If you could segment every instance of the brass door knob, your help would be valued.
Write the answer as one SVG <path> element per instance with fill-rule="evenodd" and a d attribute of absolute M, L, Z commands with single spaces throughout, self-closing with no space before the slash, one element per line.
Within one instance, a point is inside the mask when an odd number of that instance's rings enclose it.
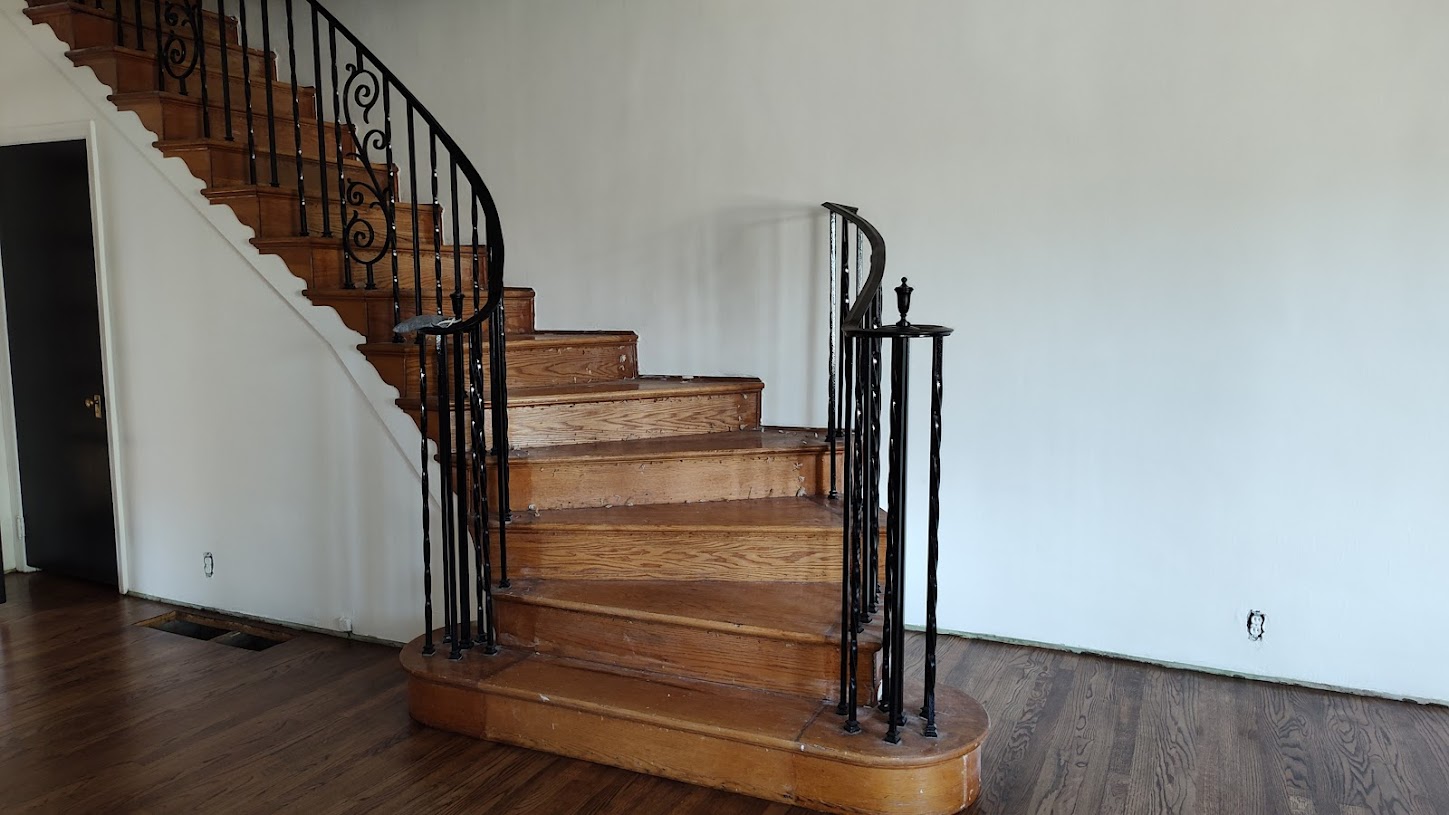
<path fill-rule="evenodd" d="M 99 419 L 103 418 L 102 395 L 98 394 L 85 400 L 85 407 L 93 409 L 95 418 Z"/>

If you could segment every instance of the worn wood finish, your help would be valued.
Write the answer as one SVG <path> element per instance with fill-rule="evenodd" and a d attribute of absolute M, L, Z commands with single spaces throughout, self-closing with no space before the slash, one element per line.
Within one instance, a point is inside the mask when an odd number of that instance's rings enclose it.
<path fill-rule="evenodd" d="M 811 500 L 787 498 L 570 510 L 517 514 L 509 530 L 509 564 L 519 577 L 602 580 L 696 580 L 804 583 L 840 581 L 840 522 L 839 507 Z"/>
<path fill-rule="evenodd" d="M 313 304 L 334 309 L 348 326 L 362 335 L 368 343 L 391 343 L 396 324 L 390 283 L 391 267 L 389 262 L 386 266 L 379 264 L 375 269 L 377 288 L 370 290 L 363 288 L 366 274 L 362 268 L 355 268 L 357 289 L 306 290 L 305 294 Z M 504 291 L 505 307 L 505 331 L 509 334 L 526 334 L 536 332 L 533 289 L 506 287 Z M 403 298 L 400 303 L 401 319 L 407 319 L 417 313 L 412 298 Z M 425 312 L 429 306 L 425 300 Z"/>
<path fill-rule="evenodd" d="M 179 94 L 144 91 L 112 94 L 107 98 L 118 108 L 136 113 L 145 128 L 157 136 L 161 142 L 204 138 L 204 122 L 210 120 L 213 136 L 225 136 L 226 114 L 221 101 L 212 98 L 210 106 L 203 107 L 198 95 L 183 96 Z M 296 124 L 301 123 L 302 152 L 305 158 L 316 158 L 319 154 L 318 127 L 323 128 L 320 154 L 335 162 L 337 152 L 335 123 L 303 118 L 294 123 L 288 106 L 285 111 L 276 110 L 278 158 L 296 155 Z M 265 164 L 265 155 L 270 153 L 270 134 L 263 118 L 252 136 L 257 141 L 259 173 Z M 234 106 L 231 117 L 235 141 L 245 145 L 247 124 L 244 111 Z M 343 154 L 357 152 L 349 130 L 342 128 Z M 329 195 L 335 188 L 335 184 L 329 184 Z"/>
<path fill-rule="evenodd" d="M 116 43 L 115 23 L 111 16 L 89 5 L 68 3 L 52 3 L 44 5 L 33 5 L 24 12 L 35 24 L 49 24 L 59 38 L 73 50 L 101 46 L 112 46 Z M 208 65 L 221 66 L 221 49 L 219 33 L 214 13 L 205 25 Z M 270 60 L 275 77 L 276 66 L 275 57 L 253 47 L 247 53 L 252 57 L 251 70 L 260 76 Z M 241 71 L 243 63 L 242 50 L 234 40 L 229 40 L 226 50 L 231 71 Z M 154 50 L 156 46 L 152 15 L 148 13 L 143 18 L 142 30 L 147 50 Z M 125 26 L 126 41 L 135 50 L 135 29 L 133 23 Z M 150 0 L 145 0 L 145 6 L 151 6 Z"/>
<path fill-rule="evenodd" d="M 265 184 L 212 188 L 203 192 L 213 204 L 225 204 L 233 209 L 240 221 L 253 229 L 257 237 L 266 238 L 300 235 L 301 209 L 294 184 L 290 188 L 284 183 L 276 187 Z M 306 213 L 309 230 L 319 235 L 323 230 L 324 210 L 330 211 L 329 219 L 334 228 L 347 221 L 342 220 L 343 203 L 332 196 L 325 209 L 320 198 L 309 199 Z M 434 227 L 434 216 L 440 212 L 430 204 L 417 204 L 397 202 L 399 224 L 406 222 L 410 225 L 415 210 L 420 230 L 431 232 Z M 379 246 L 387 229 L 387 220 L 378 208 L 346 206 L 348 219 L 357 214 L 377 231 Z M 391 265 L 390 256 L 377 265 L 378 270 L 386 263 L 388 283 L 390 287 Z"/>
<path fill-rule="evenodd" d="M 5 576 L 9 602 L 0 606 L 0 768 L 6 813 L 206 812 L 210 815 L 245 815 L 471 811 L 502 815 L 809 815 L 807 810 L 422 727 L 408 720 L 405 673 L 397 668 L 398 650 L 305 633 L 262 653 L 251 653 L 131 625 L 170 607 L 43 574 Z M 1053 813 L 1151 815 L 1433 815 L 1449 812 L 1449 709 L 1166 669 L 1085 655 L 945 637 L 940 650 L 940 681 L 980 699 L 994 723 L 982 750 L 983 797 L 970 815 Z M 909 635 L 911 683 L 920 680 L 919 635 Z M 1168 797 L 1158 806 L 1158 788 L 1219 791 Z M 1171 721 L 1196 722 L 1196 727 L 1177 734 Z"/>
<path fill-rule="evenodd" d="M 651 377 L 630 380 L 509 389 L 509 436 L 512 446 L 527 447 L 685 435 L 752 429 L 760 427 L 759 399 L 761 386 L 758 380 L 738 379 Z M 396 402 L 417 420 L 422 405 L 417 398 L 401 398 Z M 434 431 L 441 416 L 436 402 L 430 399 L 430 434 Z"/>
<path fill-rule="evenodd" d="M 900 746 L 884 743 L 885 716 L 871 710 L 862 719 L 863 732 L 849 737 L 838 728 L 833 705 L 787 695 L 605 669 L 579 661 L 540 656 L 499 660 L 481 657 L 454 663 L 440 657 L 419 657 L 421 638 L 403 650 L 403 665 L 410 674 L 409 703 L 413 717 L 434 727 L 751 795 L 837 813 L 949 815 L 970 804 L 980 792 L 980 748 L 987 731 L 987 715 L 977 702 L 959 691 L 944 687 L 938 697 L 942 718 L 954 724 L 933 740 L 907 730 Z"/>
<path fill-rule="evenodd" d="M 838 689 L 839 662 L 838 585 L 825 583 L 780 585 L 733 582 L 519 580 L 512 588 L 497 593 L 500 640 L 506 645 L 530 651 L 683 677 L 800 695 L 820 700 L 830 698 Z M 875 700 L 879 619 L 862 636 L 858 681 L 862 700 Z"/>
<path fill-rule="evenodd" d="M 54 27 L 104 27 L 106 32 L 98 44 L 113 44 L 115 40 L 114 10 L 109 3 L 106 10 L 96 9 L 93 4 L 78 0 L 71 2 L 58 2 L 54 0 L 27 0 L 26 14 L 34 23 L 48 23 Z M 204 11 L 205 42 L 220 43 L 223 31 L 229 44 L 239 44 L 237 24 L 230 17 L 224 22 L 214 11 Z M 140 17 L 147 43 L 154 43 L 155 18 L 154 4 L 151 0 L 143 0 Z M 126 36 L 130 41 L 136 18 L 133 2 L 126 0 L 130 7 L 122 7 L 122 19 L 126 21 Z"/>
<path fill-rule="evenodd" d="M 762 429 L 612 442 L 521 449 L 511 458 L 511 497 L 514 508 L 561 509 L 824 495 L 829 492 L 829 447 L 822 431 L 767 427 Z M 843 473 L 843 450 L 839 450 L 837 474 Z"/>
<path fill-rule="evenodd" d="M 313 236 L 309 237 L 292 236 L 275 238 L 256 238 L 251 241 L 261 252 L 280 256 L 295 275 L 303 280 L 309 290 L 341 289 L 345 287 L 345 254 L 335 237 Z M 435 304 L 439 265 L 446 292 L 451 293 L 454 269 L 461 264 L 470 283 L 474 255 L 471 245 L 457 247 L 445 244 L 435 251 L 429 240 L 415 250 L 411 243 L 411 225 L 409 221 L 407 232 L 399 235 L 399 287 L 410 294 L 419 288 L 417 284 L 420 278 L 424 304 Z M 486 247 L 481 247 L 477 256 L 480 282 L 486 282 Z M 391 264 L 390 257 L 386 264 L 390 286 Z M 416 262 L 418 278 L 414 278 Z M 453 257 L 460 252 L 462 257 Z"/>
<path fill-rule="evenodd" d="M 637 377 L 637 336 L 630 332 L 545 332 L 509 336 L 506 344 L 509 388 L 523 388 L 594 382 L 618 381 Z M 409 343 L 373 343 L 359 346 L 385 380 L 398 389 L 403 396 L 416 398 L 419 394 L 419 359 L 416 347 Z M 483 365 L 485 378 L 490 374 L 491 364 L 485 355 Z"/>
<path fill-rule="evenodd" d="M 245 139 L 227 141 L 214 132 L 214 138 L 158 141 L 155 146 L 166 156 L 180 158 L 185 161 L 191 173 L 212 188 L 223 188 L 248 184 L 250 177 L 249 155 Z M 337 164 L 331 158 L 325 166 L 314 156 L 304 156 L 301 165 L 306 190 L 320 190 L 324 173 L 329 189 L 329 200 L 337 184 Z M 375 163 L 370 167 L 353 158 L 346 158 L 341 165 L 348 181 L 370 182 L 373 173 L 386 183 L 390 169 Z M 278 155 L 278 178 L 290 183 L 294 195 L 298 165 L 295 155 Z M 257 169 L 259 179 L 270 176 L 270 165 L 259 161 Z M 331 226 L 340 233 L 340 228 L 334 216 Z M 308 205 L 321 204 L 319 198 Z M 411 274 L 411 257 L 407 269 Z M 316 154 L 315 141 L 311 152 Z"/>
<path fill-rule="evenodd" d="M 76 66 L 90 68 L 102 82 L 118 93 L 156 91 L 156 63 L 154 54 L 110 45 L 68 50 L 67 55 Z M 254 102 L 264 110 L 269 86 L 276 111 L 290 111 L 292 100 L 290 83 L 274 80 L 269 85 L 264 76 L 250 76 Z M 315 119 L 317 115 L 315 88 L 299 86 L 298 93 L 301 119 Z M 207 65 L 208 93 L 215 99 L 222 97 L 224 86 L 221 65 Z M 247 77 L 233 74 L 228 79 L 234 100 L 244 98 Z M 180 92 L 182 81 L 163 73 L 163 91 Z M 200 68 L 186 81 L 190 94 L 199 94 Z"/>

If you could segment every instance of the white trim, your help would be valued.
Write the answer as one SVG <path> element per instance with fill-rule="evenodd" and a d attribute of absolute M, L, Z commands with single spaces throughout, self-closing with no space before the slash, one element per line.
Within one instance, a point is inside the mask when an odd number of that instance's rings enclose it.
<path fill-rule="evenodd" d="M 93 119 L 0 130 L 0 147 L 16 145 L 81 140 L 86 145 L 99 325 L 108 456 L 112 489 L 112 509 L 117 560 L 118 591 L 125 593 L 129 587 L 129 544 L 121 435 L 122 422 L 117 414 L 119 380 L 116 362 L 110 280 L 101 185 L 100 161 L 96 128 Z M 6 524 L 6 565 L 29 571 L 18 521 L 22 510 L 13 385 L 10 374 L 8 324 L 5 309 L 3 279 L 0 275 L 0 380 L 0 477 L 5 478 L 7 489 L 0 489 L 0 523 Z"/>

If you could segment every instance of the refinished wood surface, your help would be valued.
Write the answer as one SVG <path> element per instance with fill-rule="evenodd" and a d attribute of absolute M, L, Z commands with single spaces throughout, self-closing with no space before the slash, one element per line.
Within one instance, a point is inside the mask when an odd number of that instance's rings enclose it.
<path fill-rule="evenodd" d="M 117 595 L 92 585 L 39 575 L 6 575 L 10 602 L 0 606 L 0 776 L 6 813 L 397 813 L 472 812 L 499 815 L 806 815 L 806 810 L 433 730 L 409 720 L 397 649 L 306 634 L 261 653 L 248 652 L 130 625 L 167 610 L 167 606 Z M 1441 815 L 1449 812 L 1449 709 L 1185 672 L 1083 655 L 947 637 L 940 650 L 941 681 L 981 700 L 994 725 L 983 747 L 983 794 L 971 815 L 1034 815 L 1040 813 L 1155 815 Z M 912 673 L 919 677 L 919 650 L 913 650 Z"/>

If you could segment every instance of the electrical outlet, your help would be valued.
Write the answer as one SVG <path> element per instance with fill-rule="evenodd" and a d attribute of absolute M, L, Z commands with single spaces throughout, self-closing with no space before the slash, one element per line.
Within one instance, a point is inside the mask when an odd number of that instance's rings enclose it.
<path fill-rule="evenodd" d="M 215 569 L 215 563 L 213 554 L 209 552 L 205 552 L 203 559 L 203 567 L 205 577 L 209 578 L 213 577 Z"/>
<path fill-rule="evenodd" d="M 1262 641 L 1264 634 L 1266 620 L 1266 616 L 1262 611 L 1256 610 L 1252 610 L 1248 612 L 1246 624 L 1248 636 L 1251 641 L 1258 642 Z"/>
<path fill-rule="evenodd" d="M 336 618 L 336 626 L 339 631 L 350 633 L 353 631 L 353 621 L 351 617 L 343 615 Z"/>

